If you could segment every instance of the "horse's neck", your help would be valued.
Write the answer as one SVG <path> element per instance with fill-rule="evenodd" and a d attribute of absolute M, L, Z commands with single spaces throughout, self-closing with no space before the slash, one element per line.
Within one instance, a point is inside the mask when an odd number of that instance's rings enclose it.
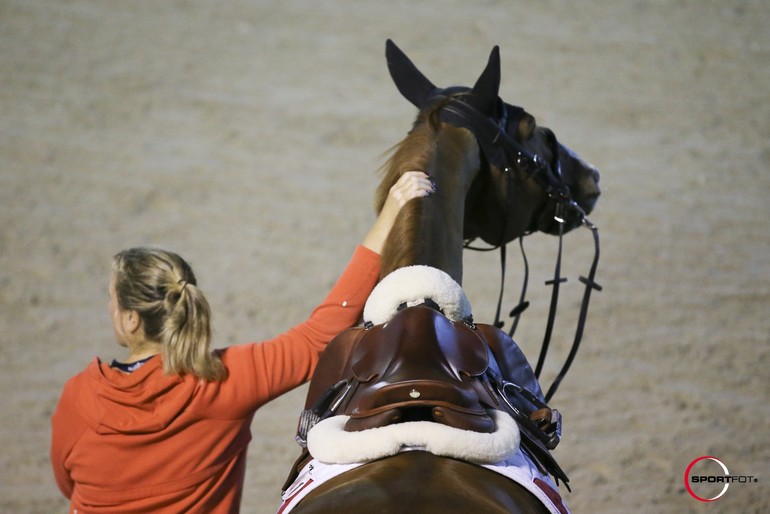
<path fill-rule="evenodd" d="M 425 171 L 429 174 L 436 184 L 436 193 L 429 197 L 416 200 L 405 206 L 392 230 L 383 254 L 383 276 L 398 268 L 411 265 L 427 265 L 443 270 L 460 284 L 462 278 L 463 227 L 466 196 L 471 183 L 478 172 L 480 164 L 478 147 L 474 137 L 469 131 L 445 125 L 438 135 L 435 147 L 430 154 Z"/>

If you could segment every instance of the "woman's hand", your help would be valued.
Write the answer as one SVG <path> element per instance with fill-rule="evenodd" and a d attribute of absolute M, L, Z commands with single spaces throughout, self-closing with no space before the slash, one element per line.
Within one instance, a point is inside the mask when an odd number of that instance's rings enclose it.
<path fill-rule="evenodd" d="M 409 171 L 404 173 L 390 189 L 384 205 L 371 229 L 363 240 L 362 245 L 377 253 L 381 253 L 382 248 L 397 216 L 403 206 L 412 199 L 429 196 L 435 191 L 435 187 L 428 175 L 421 171 Z"/>

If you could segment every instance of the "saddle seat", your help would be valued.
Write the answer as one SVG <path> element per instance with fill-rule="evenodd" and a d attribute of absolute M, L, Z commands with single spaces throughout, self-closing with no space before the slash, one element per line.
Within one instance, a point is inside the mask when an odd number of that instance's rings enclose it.
<path fill-rule="evenodd" d="M 490 353 L 485 343 L 471 327 L 463 323 L 453 323 L 432 307 L 415 306 L 400 310 L 389 322 L 371 328 L 358 338 L 351 354 L 349 367 L 356 388 L 343 412 L 351 416 L 344 429 L 348 431 L 358 431 L 402 421 L 430 420 L 457 428 L 488 433 L 494 431 L 496 425 L 487 410 L 497 406 L 490 389 L 486 389 L 479 384 L 489 365 Z"/>

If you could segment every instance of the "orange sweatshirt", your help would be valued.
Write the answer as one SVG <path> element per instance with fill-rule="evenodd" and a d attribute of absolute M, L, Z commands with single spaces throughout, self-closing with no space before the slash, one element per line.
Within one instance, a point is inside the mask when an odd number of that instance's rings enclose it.
<path fill-rule="evenodd" d="M 168 376 L 163 374 L 161 356 L 154 357 L 132 373 L 126 374 L 96 359 L 82 372 L 67 382 L 52 418 L 51 462 L 59 489 L 71 500 L 70 513 L 192 513 L 213 514 L 238 512 L 244 480 L 247 446 L 251 439 L 250 425 L 255 412 L 260 406 L 310 379 L 322 350 L 333 337 L 359 320 L 365 302 L 376 282 L 379 271 L 379 256 L 359 245 L 346 270 L 326 298 L 314 311 L 308 320 L 273 339 L 261 343 L 230 347 L 218 351 L 229 373 L 223 382 L 204 382 L 189 376 Z"/>

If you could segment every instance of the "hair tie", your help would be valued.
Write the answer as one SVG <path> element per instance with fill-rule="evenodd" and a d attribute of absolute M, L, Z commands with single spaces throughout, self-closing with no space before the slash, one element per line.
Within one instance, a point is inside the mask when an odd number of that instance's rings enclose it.
<path fill-rule="evenodd" d="M 189 282 L 183 279 L 182 279 L 178 281 L 178 283 L 181 287 L 180 290 L 180 294 L 184 291 Z"/>

